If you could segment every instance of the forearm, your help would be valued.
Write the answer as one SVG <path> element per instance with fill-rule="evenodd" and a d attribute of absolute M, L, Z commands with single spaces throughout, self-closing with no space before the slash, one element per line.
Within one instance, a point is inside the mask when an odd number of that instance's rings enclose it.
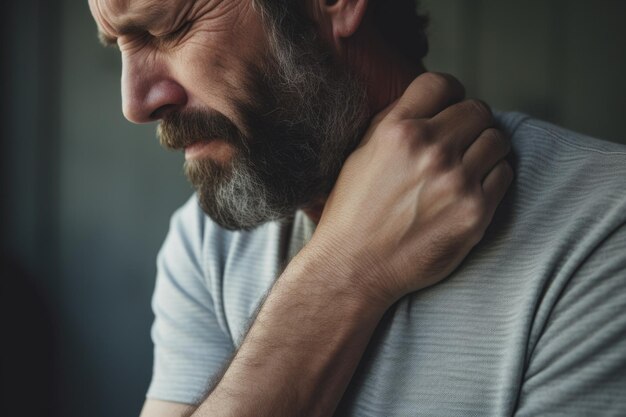
<path fill-rule="evenodd" d="M 349 271 L 332 271 L 328 264 L 312 263 L 300 256 L 291 263 L 272 289 L 239 350 L 220 381 L 193 416 L 241 416 L 328 416 L 332 414 L 343 394 L 357 366 L 371 335 L 387 307 L 384 302 L 374 302 L 350 286 Z"/>
<path fill-rule="evenodd" d="M 437 75 L 424 75 L 417 78 L 389 112 L 373 121 L 360 146 L 348 157 L 327 200 L 313 238 L 288 267 L 268 296 L 241 347 L 220 381 L 194 415 L 198 417 L 332 416 L 374 330 L 387 308 L 398 298 L 437 283 L 454 270 L 483 235 L 513 178 L 512 170 L 504 160 L 510 149 L 510 142 L 494 129 L 490 110 L 482 102 L 468 101 L 448 106 L 462 97 L 464 89 L 458 83 Z"/>

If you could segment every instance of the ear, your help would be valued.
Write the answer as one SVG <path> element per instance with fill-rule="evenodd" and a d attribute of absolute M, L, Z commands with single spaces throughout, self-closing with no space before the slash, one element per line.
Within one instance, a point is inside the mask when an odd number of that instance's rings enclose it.
<path fill-rule="evenodd" d="M 318 0 L 321 9 L 332 29 L 333 40 L 337 43 L 343 38 L 347 38 L 355 34 L 363 22 L 367 9 L 369 0 Z"/>

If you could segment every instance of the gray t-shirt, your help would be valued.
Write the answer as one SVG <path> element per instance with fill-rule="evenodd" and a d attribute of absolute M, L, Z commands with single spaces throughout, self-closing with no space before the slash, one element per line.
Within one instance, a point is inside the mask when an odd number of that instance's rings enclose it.
<path fill-rule="evenodd" d="M 586 137 L 517 113 L 499 114 L 496 119 L 512 138 L 516 178 L 482 241 L 451 276 L 438 285 L 404 297 L 389 310 L 378 327 L 338 409 L 338 416 L 547 416 L 626 415 L 626 147 Z M 301 212 L 290 222 L 271 222 L 249 233 L 222 230 L 204 215 L 193 198 L 172 217 L 170 230 L 158 258 L 158 272 L 153 307 L 156 318 L 152 331 L 155 348 L 154 375 L 147 397 L 186 403 L 198 402 L 213 377 L 223 368 L 242 339 L 256 307 L 279 274 L 287 258 L 305 244 L 315 227 Z"/>

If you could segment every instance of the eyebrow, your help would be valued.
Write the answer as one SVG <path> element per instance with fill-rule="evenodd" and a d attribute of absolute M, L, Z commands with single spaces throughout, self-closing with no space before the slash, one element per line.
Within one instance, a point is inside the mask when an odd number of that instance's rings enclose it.
<path fill-rule="evenodd" d="M 100 44 L 104 46 L 105 47 L 116 47 L 117 45 L 117 39 L 106 34 L 100 30 L 98 30 L 98 34 L 97 34 Z"/>
<path fill-rule="evenodd" d="M 120 36 L 128 35 L 145 33 L 147 31 L 147 27 L 145 26 L 132 23 L 128 23 L 120 26 L 119 31 Z M 106 34 L 102 30 L 98 30 L 98 38 L 101 44 L 106 47 L 117 47 L 117 37 Z"/>
<path fill-rule="evenodd" d="M 120 36 L 144 33 L 147 31 L 148 23 L 158 19 L 160 17 L 166 12 L 166 8 L 159 4 L 152 5 L 142 12 L 141 18 L 137 19 L 133 18 L 129 18 L 123 23 L 119 25 L 118 32 Z M 98 38 L 101 44 L 106 47 L 113 47 L 117 46 L 117 37 L 109 35 L 104 32 L 99 27 L 98 32 Z"/>

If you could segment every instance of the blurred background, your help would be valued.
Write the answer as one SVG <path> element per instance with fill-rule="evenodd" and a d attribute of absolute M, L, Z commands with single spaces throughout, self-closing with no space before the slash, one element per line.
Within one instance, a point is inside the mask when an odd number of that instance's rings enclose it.
<path fill-rule="evenodd" d="M 96 31 L 85 0 L 24 0 L 3 3 L 1 31 L 1 141 L 0 269 L 4 336 L 2 340 L 2 396 L 0 414 L 4 416 L 137 416 L 151 375 L 152 349 L 149 334 L 152 317 L 150 299 L 154 284 L 156 254 L 167 231 L 169 215 L 192 194 L 182 173 L 182 155 L 160 150 L 154 135 L 154 126 L 137 126 L 127 123 L 121 115 L 119 90 L 120 60 L 117 50 L 100 48 L 95 35 Z M 431 52 L 427 60 L 428 69 L 453 73 L 467 85 L 469 95 L 481 97 L 500 110 L 518 110 L 597 137 L 626 144 L 625 116 L 626 75 L 626 2 L 619 0 L 576 1 L 432 0 L 422 2 L 431 17 Z"/>

